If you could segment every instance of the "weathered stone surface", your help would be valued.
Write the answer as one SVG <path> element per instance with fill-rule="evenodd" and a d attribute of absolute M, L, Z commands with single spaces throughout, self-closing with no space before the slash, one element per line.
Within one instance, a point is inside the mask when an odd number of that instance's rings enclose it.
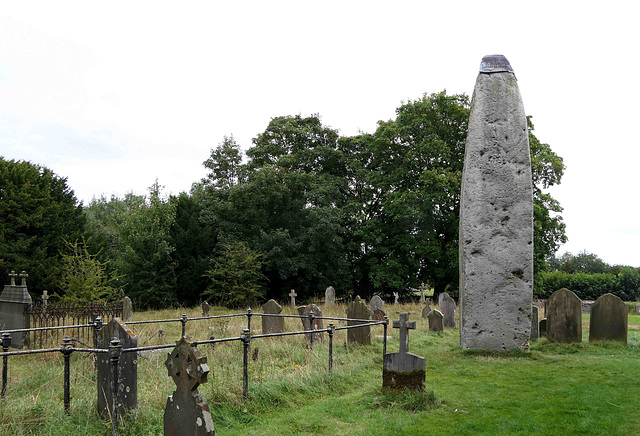
<path fill-rule="evenodd" d="M 298 309 L 299 314 L 303 316 L 301 319 L 304 329 L 305 330 L 323 330 L 323 320 L 316 317 L 323 317 L 322 312 L 320 308 L 314 304 L 310 304 L 302 307 L 302 310 Z M 322 341 L 323 336 L 321 331 L 318 333 L 313 333 L 313 338 L 314 342 L 318 341 Z M 310 342 L 312 333 L 307 333 L 309 334 L 305 334 L 306 339 Z M 313 314 L 313 322 L 311 325 L 309 317 L 310 314 Z"/>
<path fill-rule="evenodd" d="M 378 295 L 374 295 L 376 296 L 373 296 L 371 300 L 370 299 L 369 307 L 372 313 L 377 309 L 382 309 L 383 304 L 384 306 L 384 302 Z"/>
<path fill-rule="evenodd" d="M 454 300 L 448 294 L 443 292 L 439 296 L 438 300 L 440 310 L 444 316 L 444 327 L 451 328 L 455 328 L 456 324 L 455 319 L 455 314 L 456 304 Z"/>
<path fill-rule="evenodd" d="M 399 298 L 399 294 L 397 292 L 393 292 L 394 300 L 394 305 L 397 305 L 398 303 Z"/>
<path fill-rule="evenodd" d="M 346 308 L 346 316 L 350 319 L 369 320 L 371 316 L 371 310 L 358 295 L 355 300 Z M 359 328 L 355 328 L 347 330 L 347 339 L 348 343 L 370 344 L 371 341 L 370 326 L 364 326 Z M 368 321 L 347 321 L 347 325 L 349 326 L 362 324 Z"/>
<path fill-rule="evenodd" d="M 582 341 L 582 328 L 581 301 L 573 292 L 565 288 L 562 288 L 551 295 L 547 303 L 547 335 L 549 339 L 559 342 L 568 343 Z"/>
<path fill-rule="evenodd" d="M 400 389 L 405 388 L 417 390 L 423 390 L 425 386 L 426 364 L 425 358 L 411 353 L 409 353 L 409 339 L 408 330 L 416 328 L 416 321 L 409 321 L 409 313 L 400 313 L 400 320 L 394 320 L 392 326 L 399 329 L 399 352 L 386 354 L 383 357 L 383 388 Z"/>
<path fill-rule="evenodd" d="M 124 297 L 123 300 L 123 305 L 122 320 L 125 322 L 129 321 L 132 317 L 133 310 L 132 305 L 132 303 L 129 297 Z"/>
<path fill-rule="evenodd" d="M 29 328 L 29 317 L 24 315 L 26 307 L 31 307 L 32 301 L 27 288 L 26 279 L 28 276 L 24 271 L 20 274 L 21 280 L 21 285 L 16 285 L 15 280 L 18 275 L 13 271 L 9 274 L 10 280 L 10 284 L 4 286 L 3 292 L 0 296 L 0 330 L 7 330 Z M 13 347 L 22 347 L 27 339 L 25 333 L 21 332 L 15 332 L 11 334 L 11 342 Z"/>
<path fill-rule="evenodd" d="M 378 321 L 382 321 L 386 315 L 385 311 L 381 309 L 375 309 L 374 313 L 372 315 L 372 320 Z"/>
<path fill-rule="evenodd" d="M 531 331 L 530 338 L 531 340 L 538 339 L 539 337 L 539 320 L 538 322 L 539 314 L 539 309 L 536 305 L 532 305 L 532 312 Z"/>
<path fill-rule="evenodd" d="M 262 334 L 275 333 L 282 333 L 284 330 L 284 318 L 282 317 L 262 316 Z M 271 299 L 262 306 L 263 311 L 265 315 L 278 315 L 282 312 L 282 308 L 275 300 Z"/>
<path fill-rule="evenodd" d="M 137 388 L 137 352 L 121 353 L 118 366 L 117 411 L 119 417 L 125 416 L 131 410 L 136 408 L 138 395 Z M 98 401 L 98 411 L 102 418 L 110 418 L 112 399 L 110 386 L 111 382 L 110 360 L 108 353 L 97 353 L 97 379 Z M 138 343 L 138 337 L 127 327 L 123 321 L 114 317 L 110 322 L 103 326 L 97 333 L 97 348 L 108 349 L 112 338 L 119 339 L 122 348 L 136 348 Z"/>
<path fill-rule="evenodd" d="M 422 318 L 427 318 L 428 315 L 431 311 L 432 310 L 429 304 L 426 304 L 422 311 Z"/>
<path fill-rule="evenodd" d="M 600 341 L 615 341 L 627 343 L 628 331 L 628 310 L 624 302 L 618 297 L 609 293 L 598 298 L 593 305 L 591 309 L 589 337 L 589 342 Z"/>
<path fill-rule="evenodd" d="M 204 317 L 208 317 L 210 312 L 210 306 L 206 300 L 205 302 L 203 302 L 201 306 L 202 310 L 202 316 Z"/>
<path fill-rule="evenodd" d="M 290 298 L 290 302 L 291 306 L 295 307 L 296 305 L 296 301 L 295 299 L 297 295 L 297 294 L 293 288 L 290 292 L 289 296 Z"/>
<path fill-rule="evenodd" d="M 325 305 L 334 305 L 335 303 L 335 288 L 331 286 L 330 286 L 326 289 L 325 294 Z"/>
<path fill-rule="evenodd" d="M 539 321 L 539 333 L 540 337 L 545 336 L 546 338 L 547 334 L 547 318 L 544 318 Z"/>
<path fill-rule="evenodd" d="M 500 55 L 483 58 L 483 66 L 475 84 L 467 136 L 462 184 L 460 214 L 460 280 L 461 348 L 497 351 L 528 348 L 530 336 L 533 274 L 533 196 L 527 122 L 516 79 L 506 58 Z"/>
<path fill-rule="evenodd" d="M 427 317 L 429 325 L 429 331 L 434 332 L 444 331 L 444 317 L 442 313 L 436 309 L 432 309 Z"/>
<path fill-rule="evenodd" d="M 208 405 L 197 391 L 198 386 L 207 381 L 207 376 L 210 370 L 207 364 L 207 358 L 202 356 L 196 348 L 190 341 L 183 337 L 176 345 L 173 351 L 169 353 L 165 363 L 169 376 L 173 378 L 177 388 L 167 400 L 164 417 L 164 436 L 214 436 L 214 426 Z"/>

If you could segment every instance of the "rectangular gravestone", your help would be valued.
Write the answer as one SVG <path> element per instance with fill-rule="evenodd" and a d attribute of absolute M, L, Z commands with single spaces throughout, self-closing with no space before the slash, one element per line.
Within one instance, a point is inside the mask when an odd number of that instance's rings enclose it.
<path fill-rule="evenodd" d="M 624 302 L 618 297 L 609 293 L 598 298 L 593 305 L 591 309 L 589 336 L 589 342 L 600 341 L 617 341 L 626 344 L 628 335 L 628 310 Z"/>
<path fill-rule="evenodd" d="M 409 321 L 409 313 L 400 313 L 400 320 L 393 320 L 393 328 L 399 328 L 399 352 L 385 354 L 383 358 L 383 388 L 396 389 L 403 389 L 424 390 L 425 386 L 426 372 L 426 362 L 425 358 L 409 352 L 409 341 L 408 330 L 416 328 L 416 321 Z"/>
<path fill-rule="evenodd" d="M 280 316 L 267 316 L 270 315 L 278 315 L 282 312 L 282 308 L 275 300 L 271 299 L 261 307 L 263 308 L 264 314 L 262 317 L 262 334 L 276 333 L 280 333 L 284 332 L 284 318 Z"/>
<path fill-rule="evenodd" d="M 538 322 L 539 314 L 539 309 L 536 305 L 532 305 L 532 321 L 530 338 L 531 340 L 538 339 L 539 337 L 539 320 Z"/>
<path fill-rule="evenodd" d="M 32 300 L 27 288 L 26 279 L 29 276 L 24 271 L 20 274 L 21 280 L 21 285 L 16 285 L 15 280 L 18 275 L 13 271 L 9 274 L 10 280 L 10 284 L 4 286 L 3 292 L 0 296 L 0 330 L 8 330 L 29 328 L 29 316 L 25 314 L 26 309 L 30 308 L 32 304 Z M 24 332 L 15 332 L 11 334 L 13 347 L 21 347 L 28 344 L 24 343 L 29 340 L 27 336 Z"/>
<path fill-rule="evenodd" d="M 539 321 L 539 329 L 538 329 L 540 337 L 545 336 L 546 338 L 547 334 L 547 318 L 544 318 Z"/>
<path fill-rule="evenodd" d="M 432 309 L 427 316 L 429 327 L 429 332 L 437 332 L 444 331 L 444 317 L 442 313 L 436 309 Z"/>
<path fill-rule="evenodd" d="M 439 296 L 438 300 L 440 309 L 444 317 L 444 327 L 451 328 L 456 328 L 455 316 L 456 304 L 454 300 L 446 292 L 442 292 Z"/>
<path fill-rule="evenodd" d="M 123 301 L 123 305 L 122 320 L 125 322 L 131 320 L 133 311 L 132 304 L 132 302 L 129 297 L 124 297 L 122 303 Z"/>
<path fill-rule="evenodd" d="M 117 415 L 122 417 L 137 407 L 137 399 L 138 395 L 137 386 L 137 352 L 121 353 L 119 361 L 117 387 L 118 396 L 117 401 Z M 101 417 L 105 419 L 111 417 L 112 398 L 110 386 L 112 381 L 109 353 L 97 353 L 97 378 L 98 400 L 98 411 Z M 97 332 L 97 348 L 108 349 L 112 338 L 118 338 L 123 349 L 137 347 L 138 338 L 119 318 L 114 318 Z"/>
<path fill-rule="evenodd" d="M 330 286 L 326 289 L 325 294 L 325 305 L 334 305 L 335 303 L 335 288 L 331 286 Z"/>
<path fill-rule="evenodd" d="M 348 326 L 357 325 L 365 323 L 370 319 L 372 315 L 370 309 L 358 295 L 355 300 L 346 308 L 346 317 L 351 320 L 346 322 Z M 369 325 L 358 328 L 347 329 L 347 339 L 348 343 L 358 343 L 363 345 L 371 343 L 370 326 Z M 354 321 L 356 320 L 366 320 L 364 321 Z"/>
<path fill-rule="evenodd" d="M 547 335 L 550 340 L 563 343 L 582 342 L 582 307 L 581 300 L 571 291 L 565 288 L 562 288 L 551 295 L 547 303 Z"/>

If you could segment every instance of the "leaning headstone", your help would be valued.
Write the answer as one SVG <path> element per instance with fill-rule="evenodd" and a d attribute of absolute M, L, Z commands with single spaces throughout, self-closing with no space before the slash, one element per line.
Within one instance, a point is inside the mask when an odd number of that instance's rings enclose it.
<path fill-rule="evenodd" d="M 544 318 L 540 320 L 538 326 L 539 327 L 538 329 L 540 337 L 545 336 L 546 338 L 547 334 L 547 318 Z"/>
<path fill-rule="evenodd" d="M 429 325 L 429 332 L 438 332 L 444 330 L 444 316 L 438 309 L 434 309 L 430 311 L 427 317 Z"/>
<path fill-rule="evenodd" d="M 416 321 L 409 321 L 409 313 L 400 313 L 400 320 L 394 320 L 392 326 L 399 329 L 399 352 L 395 353 L 388 353 L 383 356 L 383 388 L 394 389 L 403 389 L 424 390 L 425 386 L 426 366 L 425 358 L 409 352 L 409 329 L 416 329 Z"/>
<path fill-rule="evenodd" d="M 331 286 L 330 286 L 326 289 L 325 294 L 325 305 L 334 305 L 335 303 L 335 288 Z"/>
<path fill-rule="evenodd" d="M 558 342 L 569 343 L 582 341 L 582 307 L 581 300 L 571 291 L 565 288 L 562 288 L 551 295 L 547 303 L 547 335 L 549 339 Z"/>
<path fill-rule="evenodd" d="M 118 366 L 117 397 L 117 415 L 122 417 L 137 407 L 137 352 L 121 353 Z M 110 386 L 112 377 L 110 366 L 109 353 L 97 353 L 97 379 L 98 401 L 98 411 L 102 418 L 107 418 L 111 417 L 112 398 Z M 108 349 L 112 338 L 119 339 L 122 348 L 137 348 L 138 338 L 123 321 L 114 317 L 110 322 L 103 326 L 97 333 L 97 348 Z"/>
<path fill-rule="evenodd" d="M 426 304 L 422 311 L 422 318 L 427 318 L 428 315 L 431 311 L 432 310 L 429 304 Z"/>
<path fill-rule="evenodd" d="M 539 320 L 538 322 L 539 314 L 539 309 L 536 305 L 532 305 L 532 318 L 530 340 L 538 339 L 539 337 Z"/>
<path fill-rule="evenodd" d="M 372 317 L 371 319 L 375 321 L 383 321 L 386 315 L 385 311 L 381 309 L 375 309 L 374 314 L 373 312 Z"/>
<path fill-rule="evenodd" d="M 25 315 L 25 311 L 32 306 L 32 300 L 27 288 L 26 281 L 28 275 L 23 270 L 20 274 L 21 284 L 16 286 L 15 279 L 19 275 L 12 271 L 9 275 L 10 279 L 10 284 L 4 286 L 3 292 L 0 295 L 0 330 L 24 329 L 29 327 L 30 323 L 29 316 Z M 24 332 L 16 332 L 11 333 L 13 346 L 20 347 L 27 345 L 28 337 Z"/>
<path fill-rule="evenodd" d="M 132 316 L 132 303 L 129 297 L 124 297 L 122 302 L 123 304 L 122 321 L 126 322 L 130 320 Z"/>
<path fill-rule="evenodd" d="M 533 274 L 533 193 L 527 121 L 515 75 L 507 59 L 501 55 L 491 55 L 482 59 L 473 94 L 466 144 L 460 204 L 459 249 L 460 287 L 460 348 L 496 351 L 528 348 L 530 338 Z"/>
<path fill-rule="evenodd" d="M 398 292 L 393 292 L 394 300 L 394 305 L 397 305 L 398 303 L 399 296 Z"/>
<path fill-rule="evenodd" d="M 168 374 L 176 384 L 176 390 L 167 399 L 164 417 L 164 436 L 214 436 L 214 426 L 209 407 L 202 396 L 197 391 L 198 386 L 207 381 L 207 376 L 210 370 L 207 364 L 207 358 L 200 355 L 195 345 L 184 337 L 179 341 L 177 341 L 175 349 L 168 355 L 165 365 L 168 370 Z"/>
<path fill-rule="evenodd" d="M 294 307 L 296 306 L 296 302 L 295 297 L 296 299 L 297 294 L 293 288 L 290 292 L 289 296 L 290 298 L 290 303 L 292 307 Z"/>
<path fill-rule="evenodd" d="M 369 306 L 369 307 L 372 313 L 374 313 L 376 308 L 377 309 L 381 309 L 384 304 L 383 300 L 377 295 L 374 295 L 370 301 Z"/>
<path fill-rule="evenodd" d="M 209 317 L 210 315 L 210 306 L 206 300 L 205 302 L 203 302 L 201 306 L 202 310 L 202 316 L 205 317 Z"/>
<path fill-rule="evenodd" d="M 451 328 L 455 328 L 456 324 L 455 319 L 455 314 L 456 304 L 454 300 L 448 294 L 443 292 L 439 296 L 439 304 L 440 310 L 444 316 L 444 327 Z"/>
<path fill-rule="evenodd" d="M 347 326 L 357 325 L 365 323 L 371 318 L 371 310 L 361 298 L 358 295 L 355 300 L 347 307 L 346 312 L 347 319 L 358 320 L 366 320 L 364 321 L 347 321 Z M 369 325 L 358 328 L 347 329 L 347 339 L 348 343 L 370 344 L 371 340 L 370 331 L 370 326 Z"/>
<path fill-rule="evenodd" d="M 280 316 L 265 316 L 268 315 L 278 315 L 282 312 L 282 308 L 275 300 L 271 299 L 266 303 L 262 307 L 264 314 L 261 318 L 262 318 L 262 334 L 276 333 L 280 333 L 284 332 L 284 318 Z"/>
<path fill-rule="evenodd" d="M 589 342 L 600 341 L 615 341 L 627 343 L 628 331 L 628 310 L 624 302 L 618 296 L 608 293 L 598 298 L 591 308 L 589 338 Z"/>
<path fill-rule="evenodd" d="M 318 318 L 323 316 L 322 312 L 320 308 L 314 304 L 311 304 L 304 307 L 301 313 L 299 312 L 302 316 L 301 320 L 304 328 L 304 330 L 323 330 L 323 320 Z M 322 341 L 323 336 L 321 331 L 317 333 L 313 333 L 313 342 Z M 309 342 L 311 339 L 311 332 L 304 335 Z M 311 325 L 309 317 L 310 314 L 313 314 L 313 322 Z"/>

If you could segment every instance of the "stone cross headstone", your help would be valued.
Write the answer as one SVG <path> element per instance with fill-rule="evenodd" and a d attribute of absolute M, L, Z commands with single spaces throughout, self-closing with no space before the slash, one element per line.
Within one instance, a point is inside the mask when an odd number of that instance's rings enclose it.
<path fill-rule="evenodd" d="M 335 288 L 331 286 L 330 286 L 326 289 L 325 294 L 325 305 L 334 305 L 335 303 Z"/>
<path fill-rule="evenodd" d="M 131 319 L 133 310 L 132 306 L 132 302 L 128 296 L 127 296 L 123 298 L 123 308 L 122 319 L 125 323 Z"/>
<path fill-rule="evenodd" d="M 300 307 L 298 310 L 299 314 L 302 316 L 301 320 L 305 331 L 312 330 L 323 330 L 323 320 L 317 318 L 323 316 L 322 312 L 320 308 L 314 304 L 309 305 Z M 322 341 L 323 335 L 321 331 L 317 333 L 313 333 L 313 342 Z M 308 342 L 311 340 L 311 333 L 306 333 L 305 336 Z M 313 324 L 310 324 L 309 314 L 313 314 Z"/>
<path fill-rule="evenodd" d="M 422 318 L 427 318 L 428 315 L 431 311 L 432 310 L 429 304 L 426 304 L 422 311 Z"/>
<path fill-rule="evenodd" d="M 598 298 L 593 305 L 591 309 L 589 336 L 589 342 L 602 341 L 618 341 L 626 344 L 628 336 L 628 310 L 624 302 L 618 297 L 609 293 Z"/>
<path fill-rule="evenodd" d="M 539 309 L 536 305 L 532 305 L 532 316 L 530 340 L 534 340 L 539 338 Z"/>
<path fill-rule="evenodd" d="M 176 386 L 176 390 L 167 399 L 164 417 L 164 436 L 213 436 L 215 432 L 213 423 L 208 405 L 197 390 L 198 386 L 207 381 L 207 376 L 210 370 L 207 364 L 207 358 L 200 355 L 195 345 L 184 337 L 179 341 L 177 341 L 175 349 L 168 355 L 165 365 Z"/>
<path fill-rule="evenodd" d="M 581 300 L 571 291 L 565 288 L 562 288 L 551 295 L 547 302 L 547 335 L 549 339 L 558 342 L 569 343 L 582 341 L 582 307 Z"/>
<path fill-rule="evenodd" d="M 409 329 L 416 329 L 416 321 L 409 321 L 409 313 L 400 313 L 400 320 L 394 320 L 392 326 L 399 329 L 399 352 L 393 353 L 385 354 L 383 358 L 383 388 L 398 389 L 405 389 L 423 390 L 425 386 L 426 366 L 426 362 L 424 357 L 418 356 L 409 352 Z"/>
<path fill-rule="evenodd" d="M 437 332 L 444 331 L 444 317 L 442 313 L 436 309 L 432 309 L 429 313 L 427 317 L 429 325 L 429 332 Z"/>
<path fill-rule="evenodd" d="M 456 303 L 445 291 L 439 295 L 439 306 L 440 310 L 444 316 L 444 327 L 451 328 L 456 328 L 455 315 Z"/>
<path fill-rule="evenodd" d="M 290 292 L 289 297 L 290 295 L 290 303 L 292 307 L 294 307 L 296 306 L 296 302 L 295 298 L 297 295 L 297 294 L 293 288 Z"/>
<path fill-rule="evenodd" d="M 43 292 L 42 298 L 41 296 L 43 307 L 46 308 L 47 308 L 48 300 L 49 299 L 48 292 L 49 291 L 45 290 Z"/>
<path fill-rule="evenodd" d="M 460 348 L 496 351 L 529 348 L 533 281 L 533 193 L 527 121 L 515 75 L 507 59 L 501 55 L 491 55 L 482 59 L 473 94 L 466 144 L 460 203 L 459 250 L 460 256 Z"/>
<path fill-rule="evenodd" d="M 420 304 L 424 304 L 426 303 L 425 292 L 426 287 L 423 282 L 420 287 L 419 289 L 420 291 Z"/>
<path fill-rule="evenodd" d="M 384 304 L 383 300 L 377 295 L 374 295 L 369 304 L 370 309 L 372 313 L 377 309 L 381 309 Z"/>
<path fill-rule="evenodd" d="M 201 306 L 202 310 L 202 316 L 205 317 L 209 317 L 210 310 L 210 306 L 206 300 L 205 302 L 203 302 Z"/>
<path fill-rule="evenodd" d="M 284 318 L 279 316 L 262 316 L 262 334 L 276 333 L 280 333 L 284 332 Z M 263 311 L 265 315 L 278 315 L 282 312 L 282 308 L 275 300 L 271 299 L 262 306 Z"/>
<path fill-rule="evenodd" d="M 347 319 L 358 320 L 368 320 L 366 321 L 347 321 L 347 326 L 357 325 L 365 323 L 371 318 L 371 310 L 361 298 L 358 295 L 355 300 L 347 307 L 346 312 Z M 359 328 L 347 329 L 347 343 L 371 344 L 371 339 L 370 326 L 367 325 Z"/>
<path fill-rule="evenodd" d="M 393 292 L 394 300 L 394 305 L 397 305 L 398 304 L 399 294 L 397 292 Z"/>
<path fill-rule="evenodd" d="M 380 309 L 375 309 L 374 313 L 372 315 L 371 319 L 377 321 L 383 321 L 386 314 L 384 310 Z"/>
<path fill-rule="evenodd" d="M 0 330 L 7 330 L 29 328 L 30 319 L 28 315 L 25 315 L 25 310 L 31 307 L 32 301 L 27 288 L 26 279 L 29 276 L 23 271 L 19 276 L 22 278 L 20 286 L 15 284 L 15 278 L 19 275 L 12 271 L 9 275 L 10 279 L 10 284 L 4 286 L 3 291 L 0 295 Z M 11 334 L 12 338 L 12 345 L 16 347 L 21 347 L 28 344 L 28 336 L 23 332 L 15 332 Z"/>
<path fill-rule="evenodd" d="M 138 396 L 137 387 L 137 352 L 121 353 L 118 366 L 117 395 L 117 416 L 123 417 L 131 410 L 136 409 Z M 97 353 L 97 379 L 98 401 L 98 411 L 102 418 L 107 418 L 111 417 L 112 398 L 110 386 L 112 375 L 110 369 L 109 353 Z M 104 325 L 97 333 L 97 348 L 108 349 L 112 338 L 118 338 L 123 348 L 137 348 L 138 338 L 123 321 L 114 317 L 110 322 Z"/>

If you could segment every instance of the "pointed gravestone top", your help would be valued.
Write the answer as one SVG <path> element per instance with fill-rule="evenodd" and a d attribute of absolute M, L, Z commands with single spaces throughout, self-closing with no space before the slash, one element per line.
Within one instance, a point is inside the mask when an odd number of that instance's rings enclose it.
<path fill-rule="evenodd" d="M 282 333 L 284 330 L 284 318 L 279 316 L 262 316 L 262 334 L 275 333 Z M 278 315 L 282 312 L 282 308 L 275 300 L 271 299 L 262 306 L 263 311 L 265 315 Z"/>
<path fill-rule="evenodd" d="M 351 320 L 347 322 L 347 326 L 363 324 L 367 322 L 371 317 L 371 310 L 358 295 L 355 300 L 347 307 L 346 312 L 347 318 Z M 370 335 L 370 326 L 362 326 L 364 327 L 349 329 L 347 332 L 347 339 L 348 343 L 369 344 L 371 340 Z M 354 321 L 356 320 L 364 320 L 362 321 Z"/>
<path fill-rule="evenodd" d="M 432 310 L 429 304 L 426 304 L 422 311 L 422 318 L 427 318 L 428 315 L 431 311 Z"/>
<path fill-rule="evenodd" d="M 335 288 L 332 286 L 330 286 L 326 289 L 325 294 L 325 305 L 331 305 L 335 304 Z"/>
<path fill-rule="evenodd" d="M 201 306 L 202 310 L 202 316 L 204 317 L 208 317 L 210 312 L 210 306 L 207 301 L 204 301 Z"/>

